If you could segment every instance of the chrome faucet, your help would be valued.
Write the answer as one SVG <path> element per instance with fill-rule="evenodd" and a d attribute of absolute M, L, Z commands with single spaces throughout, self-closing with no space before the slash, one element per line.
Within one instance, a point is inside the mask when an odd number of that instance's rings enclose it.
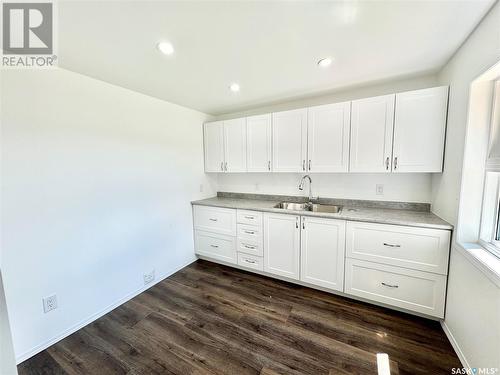
<path fill-rule="evenodd" d="M 310 176 L 308 175 L 304 175 L 301 179 L 298 188 L 300 191 L 303 191 L 304 187 L 304 183 L 305 179 L 308 179 L 309 181 L 309 188 L 308 203 L 311 203 L 313 199 L 312 196 L 312 180 Z"/>

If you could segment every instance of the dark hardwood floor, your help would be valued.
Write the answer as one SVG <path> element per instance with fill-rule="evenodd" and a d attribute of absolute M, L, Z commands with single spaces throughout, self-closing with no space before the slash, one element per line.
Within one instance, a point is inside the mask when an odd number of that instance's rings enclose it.
<path fill-rule="evenodd" d="M 451 368 L 461 366 L 439 323 L 291 284 L 203 261 L 197 261 L 99 319 L 18 366 L 19 374 L 236 374 L 329 374 L 377 374 L 377 353 L 388 353 L 392 374 L 451 374 Z"/>

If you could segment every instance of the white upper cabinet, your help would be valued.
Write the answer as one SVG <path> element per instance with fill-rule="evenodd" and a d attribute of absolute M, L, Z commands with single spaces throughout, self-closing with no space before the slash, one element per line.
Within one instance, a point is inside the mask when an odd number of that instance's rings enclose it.
<path fill-rule="evenodd" d="M 337 103 L 230 120 L 205 123 L 204 131 L 205 172 L 231 172 L 346 173 L 398 173 L 402 172 L 425 173 L 442 172 L 447 111 L 448 87 L 444 86 L 362 99 L 349 102 Z"/>
<path fill-rule="evenodd" d="M 272 114 L 272 157 L 273 172 L 302 172 L 306 171 L 307 137 L 307 109 L 294 110 L 275 113 Z"/>
<path fill-rule="evenodd" d="M 346 222 L 341 220 L 328 219 L 302 216 L 301 247 L 301 281 L 309 283 L 334 290 L 343 291 L 344 273 L 345 243 L 345 234 Z"/>
<path fill-rule="evenodd" d="M 271 130 L 271 114 L 266 114 L 257 116 L 247 117 L 247 143 L 246 147 L 247 155 L 247 172 L 270 172 L 272 168 L 271 161 L 272 157 Z"/>
<path fill-rule="evenodd" d="M 393 130 L 394 122 L 394 110 L 395 94 L 357 100 L 352 102 L 350 148 L 350 172 L 391 172 Z"/>
<path fill-rule="evenodd" d="M 286 214 L 282 214 L 264 213 L 264 271 L 277 275 L 286 277 L 299 280 L 300 240 L 300 217 Z"/>
<path fill-rule="evenodd" d="M 307 167 L 310 172 L 348 172 L 349 148 L 350 112 L 351 102 L 338 103 L 313 107 L 308 109 L 308 160 Z"/>
<path fill-rule="evenodd" d="M 224 152 L 223 129 L 223 121 L 217 121 L 204 124 L 204 146 L 205 168 L 205 172 L 224 172 Z"/>
<path fill-rule="evenodd" d="M 225 154 L 224 169 L 225 172 L 246 172 L 247 168 L 246 161 L 247 154 L 246 153 L 246 137 L 247 133 L 246 128 L 246 119 L 244 118 L 230 120 L 224 121 L 224 156 Z"/>
<path fill-rule="evenodd" d="M 396 95 L 395 122 L 393 156 L 393 172 L 442 172 L 448 96 L 448 87 L 446 86 L 400 93 Z"/>

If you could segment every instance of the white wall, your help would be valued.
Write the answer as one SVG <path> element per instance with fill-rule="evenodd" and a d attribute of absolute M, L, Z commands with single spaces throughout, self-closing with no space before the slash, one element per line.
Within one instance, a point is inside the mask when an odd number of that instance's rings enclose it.
<path fill-rule="evenodd" d="M 144 287 L 143 274 L 155 269 L 158 280 L 194 260 L 192 229 L 191 200 L 214 195 L 213 182 L 203 171 L 202 124 L 207 115 L 64 70 L 49 71 L 4 71 L 2 86 L 2 248 L 2 268 L 16 356 L 21 360 L 114 305 L 125 300 Z M 45 315 L 42 310 L 42 297 L 57 294 L 59 308 Z M 200 193 L 201 183 L 205 193 Z"/>
<path fill-rule="evenodd" d="M 439 75 L 440 84 L 450 84 L 450 96 L 444 174 L 433 175 L 433 192 L 432 211 L 452 223 L 456 225 L 460 192 L 461 179 L 470 85 L 474 79 L 500 60 L 500 6 L 498 2 L 469 38 L 445 67 Z M 500 367 L 500 292 L 498 286 L 482 272 L 480 268 L 464 256 L 464 251 L 457 246 L 452 246 L 449 276 L 445 324 L 464 362 L 473 367 Z"/>
<path fill-rule="evenodd" d="M 470 85 L 474 79 L 498 61 L 500 54 L 500 7 L 497 3 L 472 34 L 438 75 L 439 85 L 450 85 L 450 90 L 444 172 L 433 176 L 432 184 L 433 188 L 432 201 L 433 212 L 451 223 L 455 224 L 457 219 L 464 145 L 466 127 Z"/>
<path fill-rule="evenodd" d="M 10 327 L 8 314 L 2 278 L 0 273 L 0 374 L 5 375 L 17 375 L 17 372 L 13 347 Z"/>
<path fill-rule="evenodd" d="M 355 199 L 419 202 L 431 203 L 431 174 L 312 174 L 313 184 L 313 194 L 325 197 Z M 217 119 L 225 119 L 298 108 L 322 104 L 338 102 L 428 87 L 437 86 L 437 77 L 431 74 L 354 87 L 349 89 L 340 90 L 318 96 L 276 104 L 243 112 L 218 116 Z M 219 174 L 217 178 L 217 191 L 224 191 L 252 193 L 298 195 L 307 195 L 307 189 L 301 193 L 297 187 L 302 174 L 268 174 L 248 173 L 246 174 Z M 376 184 L 384 184 L 384 195 L 376 195 Z"/>

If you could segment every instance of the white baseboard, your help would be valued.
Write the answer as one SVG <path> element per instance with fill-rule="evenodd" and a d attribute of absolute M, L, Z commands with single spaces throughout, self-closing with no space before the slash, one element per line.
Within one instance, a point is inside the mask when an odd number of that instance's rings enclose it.
<path fill-rule="evenodd" d="M 185 267 L 198 260 L 194 257 L 191 260 L 180 266 L 174 268 L 159 277 L 154 283 L 144 286 L 113 303 L 102 310 L 94 314 L 71 327 L 61 333 L 46 341 L 23 353 L 16 357 L 16 364 L 20 364 L 22 362 L 44 350 L 61 340 L 70 335 L 121 305 L 170 276 Z"/>
<path fill-rule="evenodd" d="M 441 321 L 441 326 L 456 353 L 461 363 L 464 368 L 471 368 L 457 341 L 455 339 L 452 333 L 449 328 L 445 322 L 446 321 Z"/>

